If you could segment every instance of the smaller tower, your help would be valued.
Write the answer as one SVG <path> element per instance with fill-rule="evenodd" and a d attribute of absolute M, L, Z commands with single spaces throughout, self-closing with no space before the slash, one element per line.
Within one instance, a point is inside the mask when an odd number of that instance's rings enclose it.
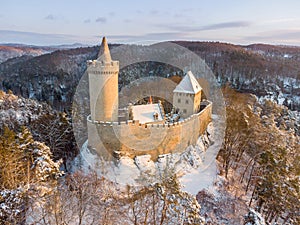
<path fill-rule="evenodd" d="M 87 71 L 89 79 L 90 108 L 91 112 L 91 121 L 110 121 L 114 122 L 118 121 L 118 84 L 119 62 L 112 60 L 107 42 L 105 37 L 103 37 L 97 60 L 89 60 L 87 63 Z"/>
<path fill-rule="evenodd" d="M 188 71 L 187 73 L 181 81 L 176 87 L 173 92 L 173 106 L 177 109 L 179 110 L 179 114 L 180 114 L 182 118 L 186 118 L 200 111 L 201 95 L 201 93 L 202 89 L 197 80 L 194 76 L 191 71 Z"/>

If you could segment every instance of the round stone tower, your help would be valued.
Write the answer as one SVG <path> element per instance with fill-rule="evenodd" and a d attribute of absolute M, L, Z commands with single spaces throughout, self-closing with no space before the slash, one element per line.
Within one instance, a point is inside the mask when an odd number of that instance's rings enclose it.
<path fill-rule="evenodd" d="M 90 100 L 91 120 L 93 121 L 107 121 L 118 122 L 118 85 L 119 61 L 112 61 L 111 57 L 107 42 L 105 37 L 103 37 L 97 60 L 89 60 L 87 63 L 87 71 L 89 79 L 89 90 Z"/>

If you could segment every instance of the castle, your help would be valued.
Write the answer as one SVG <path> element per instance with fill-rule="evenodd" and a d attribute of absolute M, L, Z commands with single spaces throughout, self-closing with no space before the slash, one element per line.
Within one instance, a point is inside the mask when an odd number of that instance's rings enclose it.
<path fill-rule="evenodd" d="M 184 151 L 190 145 L 195 145 L 200 135 L 204 133 L 211 120 L 212 108 L 212 103 L 202 99 L 202 88 L 190 70 L 189 70 L 173 91 L 173 108 L 171 112 L 165 113 L 163 103 L 159 99 L 154 103 L 155 96 L 149 96 L 148 100 L 148 104 L 133 104 L 129 102 L 127 108 L 125 117 L 120 117 L 118 84 L 119 62 L 112 60 L 106 39 L 104 36 L 97 60 L 89 60 L 87 63 L 87 70 L 89 82 L 90 107 L 91 113 L 87 118 L 88 134 L 88 143 L 89 149 L 93 149 L 100 155 L 104 157 L 119 157 L 125 155 L 134 158 L 135 156 L 149 154 L 153 160 L 157 159 L 159 155 Z"/>

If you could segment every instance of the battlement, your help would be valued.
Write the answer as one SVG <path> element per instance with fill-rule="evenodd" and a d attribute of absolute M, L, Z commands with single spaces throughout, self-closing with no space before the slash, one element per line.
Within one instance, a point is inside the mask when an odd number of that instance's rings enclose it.
<path fill-rule="evenodd" d="M 101 121 L 92 121 L 90 114 L 87 118 L 89 132 L 89 146 L 93 147 L 100 154 L 109 152 L 113 156 L 115 151 L 133 158 L 138 155 L 150 154 L 153 160 L 156 160 L 159 155 L 164 154 L 183 151 L 187 146 L 196 144 L 198 137 L 205 132 L 208 124 L 211 120 L 212 107 L 212 103 L 209 102 L 203 110 L 196 114 L 194 114 L 183 120 L 174 123 L 152 124 L 142 124 L 137 120 L 131 120 L 115 122 Z"/>
<path fill-rule="evenodd" d="M 119 61 L 113 61 L 107 62 L 96 60 L 88 60 L 87 63 L 88 66 L 95 66 L 93 67 L 100 66 L 119 66 Z"/>
<path fill-rule="evenodd" d="M 123 126 L 123 127 L 128 126 L 135 126 L 140 128 L 149 129 L 154 129 L 152 128 L 161 129 L 165 129 L 176 128 L 177 126 L 181 126 L 196 119 L 200 119 L 201 121 L 201 115 L 203 115 L 207 113 L 211 114 L 212 103 L 208 101 L 205 107 L 205 108 L 198 113 L 194 114 L 187 118 L 173 123 L 168 123 L 152 124 L 150 123 L 146 124 L 142 124 L 137 120 L 129 120 L 116 122 L 104 121 L 92 121 L 91 119 L 91 115 L 87 116 L 87 121 L 94 124 L 98 126 L 108 126 L 117 128 Z"/>
<path fill-rule="evenodd" d="M 177 122 L 166 122 L 166 118 L 163 106 L 160 101 L 158 104 L 152 104 L 152 98 L 148 105 L 141 105 L 131 106 L 131 110 L 126 113 L 119 115 L 119 104 L 118 83 L 119 61 L 112 61 L 107 42 L 105 36 L 102 41 L 97 60 L 91 60 L 87 61 L 87 71 L 89 78 L 90 102 L 91 115 L 87 116 L 88 138 L 88 145 L 96 151 L 100 155 L 106 155 L 115 156 L 116 152 L 132 157 L 149 153 L 154 161 L 160 155 L 175 152 L 184 151 L 187 146 L 196 144 L 199 136 L 205 132 L 208 124 L 211 120 L 212 108 L 212 103 L 208 101 L 201 102 L 201 88 L 198 82 L 190 71 L 176 87 L 173 102 L 174 109 L 183 119 Z M 117 121 L 121 118 L 127 121 Z M 132 98 L 141 97 L 137 91 L 138 96 Z"/>
<path fill-rule="evenodd" d="M 119 62 L 117 61 L 105 62 L 97 60 L 88 60 L 87 63 L 87 70 L 89 73 L 105 75 L 118 74 L 119 68 Z"/>

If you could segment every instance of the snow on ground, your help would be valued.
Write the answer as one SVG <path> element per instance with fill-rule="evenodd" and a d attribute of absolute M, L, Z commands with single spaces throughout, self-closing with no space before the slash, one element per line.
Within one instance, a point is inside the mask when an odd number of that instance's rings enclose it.
<path fill-rule="evenodd" d="M 134 120 L 140 120 L 138 121 L 142 124 L 159 121 L 163 121 L 163 118 L 159 104 L 147 104 L 143 105 L 138 105 L 132 106 L 132 109 Z M 157 120 L 156 118 L 155 120 L 153 115 L 156 113 L 158 115 Z"/>
<path fill-rule="evenodd" d="M 196 195 L 200 190 L 205 189 L 209 189 L 213 192 L 215 191 L 212 189 L 214 180 L 216 179 L 217 170 L 215 161 L 210 166 L 203 170 L 200 168 L 196 170 L 192 171 L 191 171 L 180 178 L 180 182 L 182 183 L 183 187 L 183 191 L 185 191 L 194 195 Z"/>
<path fill-rule="evenodd" d="M 180 179 L 180 181 L 183 185 L 183 190 L 195 195 L 202 189 L 207 189 L 215 192 L 213 184 L 217 177 L 218 169 L 217 171 L 216 157 L 222 144 L 225 126 L 224 128 L 217 116 L 213 115 L 213 123 L 210 123 L 207 130 L 210 135 L 209 137 L 211 144 L 201 155 L 202 159 L 202 163 L 199 167 L 184 174 Z M 196 147 L 200 146 L 204 143 L 208 143 L 203 141 L 200 137 Z M 208 136 L 203 136 L 206 137 Z"/>
<path fill-rule="evenodd" d="M 85 142 L 81 150 L 80 160 L 77 158 L 76 161 L 80 161 L 79 163 L 77 162 L 74 163 L 86 172 L 93 170 L 100 176 L 103 176 L 114 182 L 118 183 L 123 184 L 135 185 L 135 179 L 140 175 L 140 171 L 132 159 L 128 157 L 121 157 L 117 163 L 112 161 L 107 161 L 99 158 L 97 154 L 89 150 L 87 146 L 87 142 Z M 73 170 L 77 170 L 76 166 Z"/>
<path fill-rule="evenodd" d="M 219 121 L 217 116 L 213 116 L 213 123 L 210 123 L 207 130 L 207 134 L 200 136 L 196 145 L 194 146 L 189 146 L 185 151 L 181 153 L 160 155 L 156 163 L 150 159 L 150 155 L 137 156 L 133 159 L 123 156 L 116 162 L 101 160 L 98 155 L 87 148 L 87 141 L 83 146 L 81 152 L 81 158 L 76 158 L 74 171 L 80 166 L 84 171 L 88 171 L 94 169 L 98 174 L 103 176 L 114 182 L 121 184 L 140 185 L 142 181 L 153 182 L 151 183 L 157 182 L 163 173 L 174 170 L 178 176 L 182 186 L 183 190 L 195 195 L 201 190 L 205 188 L 208 189 L 213 188 L 213 184 L 217 176 L 216 157 L 221 146 L 223 138 L 222 134 L 223 128 Z"/>
<path fill-rule="evenodd" d="M 266 225 L 266 223 L 264 219 L 261 214 L 255 211 L 254 209 L 250 208 L 250 209 L 249 213 L 245 216 L 247 222 L 247 220 L 249 221 L 244 224 L 246 225 Z"/>
<path fill-rule="evenodd" d="M 119 164 L 115 167 L 114 168 L 114 173 L 108 173 L 109 177 L 115 177 L 115 182 L 119 183 L 123 183 L 125 182 L 129 184 L 134 184 L 134 178 L 139 175 L 140 171 L 136 165 L 135 165 L 133 160 L 127 157 L 125 157 L 120 159 Z"/>

